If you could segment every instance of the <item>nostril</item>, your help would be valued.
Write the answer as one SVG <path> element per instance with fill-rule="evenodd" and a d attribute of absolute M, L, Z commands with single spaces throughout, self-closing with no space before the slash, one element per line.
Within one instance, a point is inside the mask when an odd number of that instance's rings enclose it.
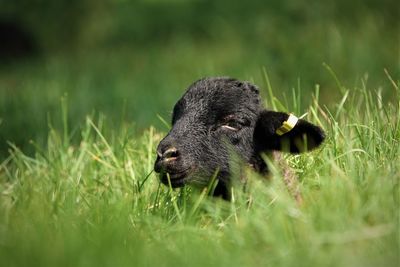
<path fill-rule="evenodd" d="M 164 151 L 162 148 L 157 150 L 157 158 L 155 162 L 154 167 L 155 172 L 159 173 L 166 170 L 167 169 L 173 165 L 178 158 L 180 154 L 180 153 L 175 147 L 171 147 Z"/>
<path fill-rule="evenodd" d="M 179 155 L 179 151 L 174 147 L 168 149 L 163 153 L 161 158 L 165 160 L 175 160 Z"/>

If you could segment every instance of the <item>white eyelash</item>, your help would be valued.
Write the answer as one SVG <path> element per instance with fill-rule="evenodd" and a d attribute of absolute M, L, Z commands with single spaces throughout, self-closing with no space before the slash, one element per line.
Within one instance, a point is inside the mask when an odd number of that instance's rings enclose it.
<path fill-rule="evenodd" d="M 230 130 L 237 131 L 238 129 L 227 125 L 223 125 L 220 127 Z"/>

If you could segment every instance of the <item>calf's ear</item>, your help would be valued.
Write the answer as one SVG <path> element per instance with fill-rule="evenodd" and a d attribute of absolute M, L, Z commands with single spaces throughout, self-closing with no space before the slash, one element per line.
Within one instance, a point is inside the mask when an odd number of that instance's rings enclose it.
<path fill-rule="evenodd" d="M 254 132 L 254 142 L 256 151 L 259 152 L 274 150 L 284 151 L 294 153 L 299 153 L 314 149 L 322 143 L 325 137 L 323 130 L 319 127 L 302 119 L 298 119 L 292 115 L 282 112 L 263 110 L 258 117 Z"/>

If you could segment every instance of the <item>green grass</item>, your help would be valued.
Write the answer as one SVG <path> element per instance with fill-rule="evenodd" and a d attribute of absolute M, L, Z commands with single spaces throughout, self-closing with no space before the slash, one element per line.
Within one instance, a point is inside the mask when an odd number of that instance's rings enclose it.
<path fill-rule="evenodd" d="M 300 207 L 289 194 L 277 170 L 272 180 L 268 181 L 250 172 L 247 192 L 234 188 L 234 202 L 225 202 L 193 189 L 172 190 L 160 184 L 152 171 L 156 145 L 165 134 L 151 127 L 137 138 L 133 125 L 123 123 L 116 130 L 105 116 L 89 116 L 77 130 L 68 123 L 67 105 L 64 101 L 58 128 L 51 125 L 46 146 L 32 144 L 36 151 L 32 157 L 11 145 L 11 154 L 0 166 L 0 266 L 352 266 L 399 266 L 400 143 L 400 90 L 395 82 L 383 89 L 395 96 L 389 101 L 381 101 L 381 91 L 367 90 L 366 85 L 349 89 L 341 85 L 342 99 L 330 108 L 318 104 L 318 89 L 313 95 L 313 100 L 307 108 L 309 119 L 325 128 L 328 137 L 321 149 L 302 155 L 288 156 L 287 160 L 299 176 L 304 202 Z M 294 93 L 293 100 L 283 104 L 276 99 L 268 105 L 302 111 L 299 99 Z"/>

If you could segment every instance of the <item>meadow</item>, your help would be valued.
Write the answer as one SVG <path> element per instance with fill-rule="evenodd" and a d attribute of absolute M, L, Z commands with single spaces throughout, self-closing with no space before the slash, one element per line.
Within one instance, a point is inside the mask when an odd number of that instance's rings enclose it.
<path fill-rule="evenodd" d="M 0 58 L 0 266 L 331 266 L 400 266 L 400 69 L 398 3 L 392 0 L 310 1 L 306 4 L 290 0 L 233 2 L 226 0 L 167 1 L 63 0 L 35 5 L 31 0 L 0 2 L 0 26 L 4 18 L 19 19 L 36 37 L 39 51 L 30 57 L 17 59 Z M 246 189 L 235 185 L 231 202 L 208 196 L 213 187 L 201 189 L 192 188 L 172 189 L 161 184 L 153 170 L 156 145 L 168 131 L 172 106 L 191 83 L 204 76 L 229 76 L 257 83 L 266 107 L 276 110 L 293 112 L 324 128 L 328 137 L 321 148 L 302 155 L 284 155 L 285 160 L 298 177 L 303 204 L 296 203 L 283 182 L 281 170 L 271 163 L 273 176 L 270 180 L 248 170 Z"/>
<path fill-rule="evenodd" d="M 395 266 L 399 264 L 400 129 L 400 86 L 388 76 L 395 97 L 390 101 L 383 103 L 381 91 L 370 91 L 366 86 L 350 90 L 339 84 L 343 96 L 333 109 L 319 105 L 319 88 L 310 96 L 312 100 L 306 108 L 309 119 L 325 128 L 328 137 L 322 148 L 306 154 L 285 157 L 289 164 L 298 175 L 304 202 L 300 205 L 294 200 L 285 187 L 278 169 L 273 169 L 274 179 L 268 180 L 249 171 L 249 186 L 245 191 L 240 187 L 234 189 L 234 198 L 231 202 L 209 197 L 207 188 L 202 191 L 190 188 L 174 190 L 160 184 L 152 169 L 155 156 L 155 147 L 165 133 L 150 127 L 139 136 L 133 137 L 131 125 L 126 124 L 117 129 L 109 127 L 109 121 L 101 115 L 87 116 L 78 134 L 77 145 L 71 143 L 71 126 L 68 122 L 68 102 L 63 100 L 60 122 L 63 126 L 59 129 L 51 128 L 45 147 L 36 146 L 34 156 L 29 156 L 11 144 L 11 154 L 0 166 L 1 211 L 0 224 L 0 261 L 2 266 L 258 266 Z M 274 96 L 273 88 L 269 88 L 270 96 L 268 106 L 302 110 L 296 94 L 288 107 Z"/>

